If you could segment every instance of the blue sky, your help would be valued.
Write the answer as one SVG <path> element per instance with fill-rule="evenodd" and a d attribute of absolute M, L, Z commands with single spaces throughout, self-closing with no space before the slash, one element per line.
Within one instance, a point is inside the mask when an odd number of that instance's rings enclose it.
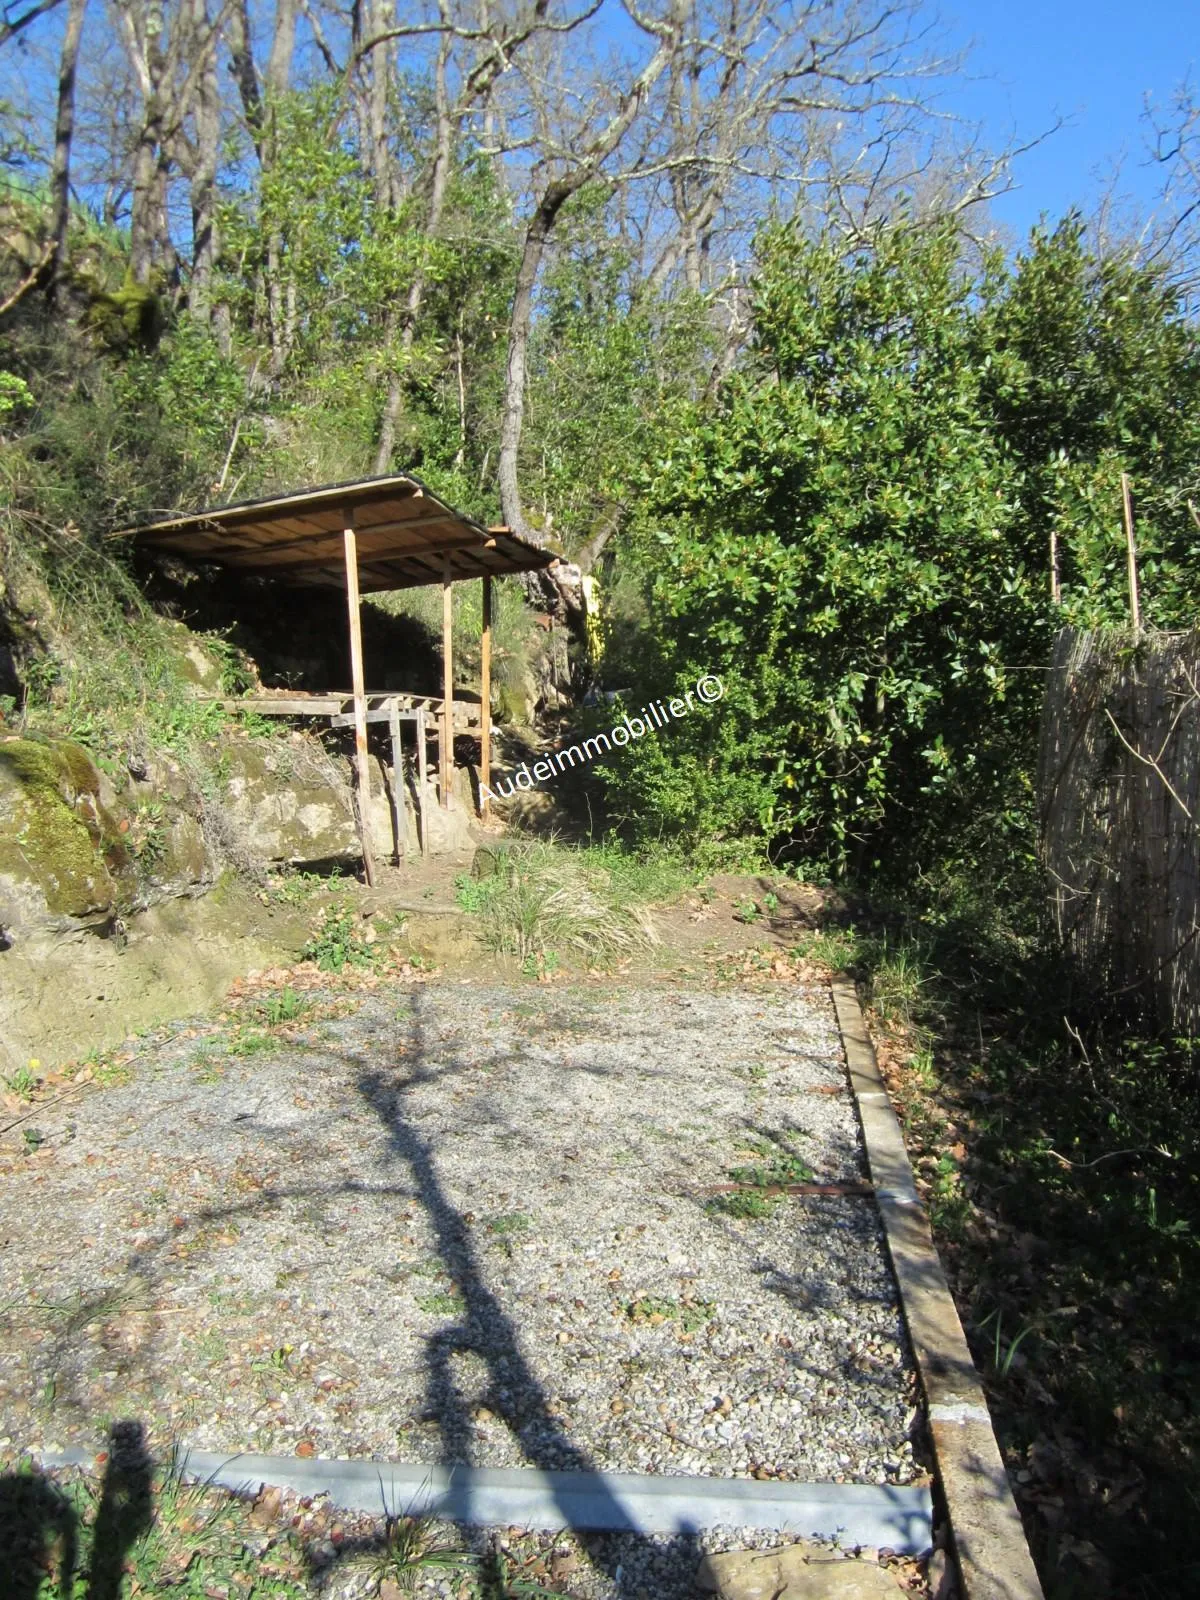
<path fill-rule="evenodd" d="M 1200 4 L 1192 0 L 1145 0 L 1139 5 L 1096 0 L 943 0 L 942 14 L 957 42 L 973 44 L 966 80 L 956 81 L 944 98 L 948 107 L 983 123 L 988 142 L 1001 143 L 1013 130 L 1023 140 L 1050 126 L 1059 113 L 1069 124 L 1039 148 L 1024 156 L 1014 170 L 1020 189 L 994 202 L 993 216 L 1022 237 L 1044 211 L 1056 219 L 1074 203 L 1089 211 L 1104 192 L 1109 174 L 1121 162 L 1120 190 L 1143 211 L 1151 207 L 1163 174 L 1147 164 L 1149 131 L 1142 116 L 1147 94 L 1165 111 L 1184 77 L 1200 78 Z"/>
<path fill-rule="evenodd" d="M 1056 220 L 1074 203 L 1090 214 L 1119 166 L 1119 190 L 1141 218 L 1152 208 L 1164 174 L 1148 160 L 1150 131 L 1142 115 L 1148 95 L 1165 114 L 1185 77 L 1200 84 L 1200 0 L 1144 0 L 1138 7 L 1121 0 L 931 0 L 947 27 L 952 45 L 969 51 L 965 72 L 942 84 L 940 98 L 945 108 L 982 125 L 984 141 L 994 149 L 1012 138 L 1024 142 L 1051 126 L 1057 114 L 1067 125 L 1016 163 L 1017 189 L 993 203 L 992 216 L 1019 242 L 1044 212 Z M 0 85 L 11 72 L 34 79 L 43 110 L 51 107 L 51 64 L 62 17 L 53 16 L 34 28 L 54 46 L 44 62 L 10 46 L 0 59 Z M 92 6 L 92 27 L 112 26 L 105 14 Z"/>

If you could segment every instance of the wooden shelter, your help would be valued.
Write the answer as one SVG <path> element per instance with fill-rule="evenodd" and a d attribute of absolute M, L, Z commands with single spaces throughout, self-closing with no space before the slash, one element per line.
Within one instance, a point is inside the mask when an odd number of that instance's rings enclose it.
<path fill-rule="evenodd" d="M 488 529 L 452 508 L 410 474 L 363 479 L 139 523 L 115 535 L 201 563 L 214 563 L 244 575 L 269 578 L 291 585 L 335 587 L 346 591 L 352 685 L 349 694 L 264 696 L 236 702 L 265 714 L 326 716 L 335 724 L 354 725 L 360 830 L 368 882 L 375 877 L 368 822 L 367 720 L 387 720 L 391 728 L 395 785 L 401 785 L 399 727 L 402 718 L 416 722 L 423 780 L 425 716 L 437 717 L 440 803 L 449 805 L 456 707 L 453 700 L 451 585 L 475 577 L 482 582 L 482 620 L 480 731 L 483 784 L 490 776 L 491 579 L 546 566 L 556 557 L 501 528 Z M 365 684 L 359 595 L 437 583 L 443 590 L 443 698 L 368 692 Z M 398 840 L 403 838 L 403 799 L 399 799 Z"/>

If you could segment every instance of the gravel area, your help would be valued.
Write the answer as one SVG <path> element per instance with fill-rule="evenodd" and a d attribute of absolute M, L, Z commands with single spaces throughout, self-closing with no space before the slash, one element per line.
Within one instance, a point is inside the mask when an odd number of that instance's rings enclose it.
<path fill-rule="evenodd" d="M 872 1200 L 860 1197 L 753 1197 L 750 1216 L 729 1215 L 729 1183 L 808 1167 L 822 1183 L 862 1179 L 863 1156 L 827 990 L 776 984 L 753 989 L 489 986 L 417 981 L 347 998 L 311 993 L 309 1010 L 280 1028 L 240 1016 L 165 1031 L 137 1047 L 121 1081 L 38 1112 L 39 1147 L 21 1154 L 9 1134 L 0 1158 L 4 1245 L 0 1305 L 0 1446 L 94 1445 L 111 1417 L 140 1417 L 153 1443 L 180 1435 L 199 1448 L 515 1465 L 891 1483 L 912 1482 L 916 1384 Z"/>

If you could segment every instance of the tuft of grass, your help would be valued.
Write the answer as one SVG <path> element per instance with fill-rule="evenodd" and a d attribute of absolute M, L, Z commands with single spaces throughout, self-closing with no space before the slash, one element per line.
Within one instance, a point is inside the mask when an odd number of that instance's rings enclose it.
<path fill-rule="evenodd" d="M 885 942 L 879 954 L 874 958 L 869 990 L 870 1003 L 889 1026 L 911 1029 L 915 1028 L 917 1015 L 927 1008 L 926 989 L 928 961 L 919 948 L 910 943 L 901 944 L 898 948 L 888 949 Z"/>
<path fill-rule="evenodd" d="M 853 927 L 840 928 L 832 927 L 803 935 L 793 950 L 793 954 L 801 958 L 817 962 L 838 972 L 851 970 L 863 957 L 863 940 Z"/>
<path fill-rule="evenodd" d="M 413 1594 L 426 1576 L 442 1573 L 462 1573 L 472 1570 L 477 1564 L 477 1558 L 468 1550 L 444 1542 L 433 1519 L 405 1515 L 387 1520 L 381 1549 L 371 1558 L 372 1575 L 380 1588 L 388 1581 L 405 1594 Z"/>
<path fill-rule="evenodd" d="M 83 1057 L 83 1066 L 91 1069 L 93 1082 L 102 1087 L 119 1087 L 129 1082 L 133 1075 L 132 1068 L 127 1057 L 112 1051 L 102 1052 L 98 1048 L 94 1048 Z"/>
<path fill-rule="evenodd" d="M 196 1080 L 204 1084 L 220 1081 L 225 1075 L 225 1068 L 215 1047 L 208 1044 L 192 1057 L 189 1066 Z"/>
<path fill-rule="evenodd" d="M 484 942 L 500 954 L 515 956 L 534 973 L 553 969 L 551 958 L 570 953 L 596 966 L 656 944 L 657 936 L 645 908 L 632 902 L 615 887 L 611 869 L 584 853 L 546 843 L 503 844 L 487 854 L 485 875 L 457 881 L 458 904 L 480 917 Z"/>

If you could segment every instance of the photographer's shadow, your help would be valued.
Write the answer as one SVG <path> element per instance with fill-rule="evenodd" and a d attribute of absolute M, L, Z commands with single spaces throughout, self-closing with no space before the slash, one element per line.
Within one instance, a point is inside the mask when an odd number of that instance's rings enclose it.
<path fill-rule="evenodd" d="M 53 1593 L 67 1600 L 78 1593 L 79 1516 L 70 1496 L 36 1469 L 0 1475 L 0 1593 L 8 1600 L 34 1600 Z M 120 1600 L 127 1555 L 152 1522 L 152 1464 L 146 1449 L 142 1424 L 138 1422 L 114 1423 L 94 1522 L 85 1600 Z M 45 1587 L 48 1574 L 53 1586 Z"/>

